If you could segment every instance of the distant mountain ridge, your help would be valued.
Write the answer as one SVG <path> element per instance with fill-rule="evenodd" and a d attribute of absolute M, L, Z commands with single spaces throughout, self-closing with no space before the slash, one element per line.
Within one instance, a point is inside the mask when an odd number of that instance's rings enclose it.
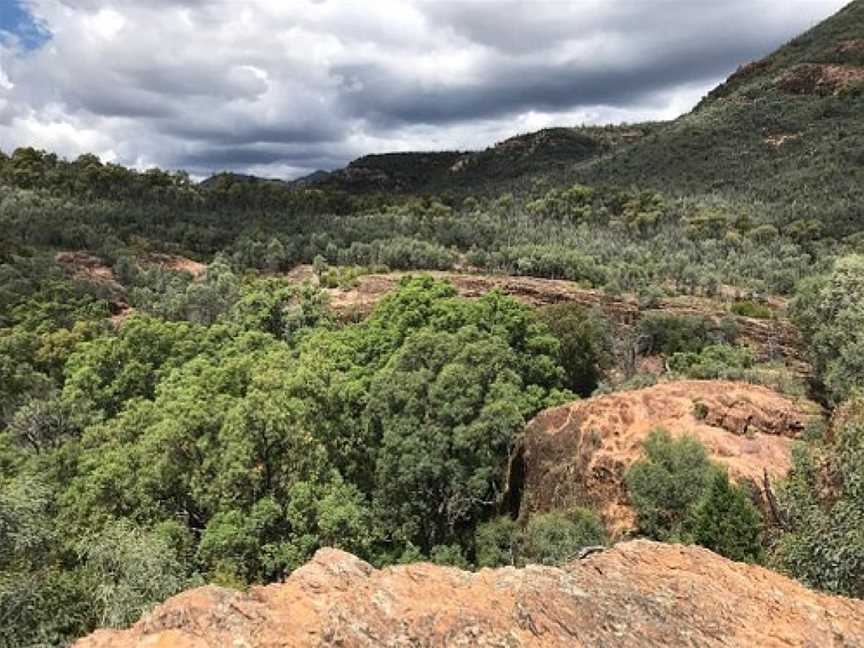
<path fill-rule="evenodd" d="M 707 95 L 691 112 L 669 122 L 597 127 L 551 128 L 510 138 L 482 151 L 404 152 L 366 155 L 333 172 L 319 172 L 285 184 L 291 187 L 312 187 L 356 193 L 495 193 L 533 189 L 539 181 L 541 186 L 580 183 L 589 185 L 651 188 L 682 196 L 719 194 L 743 203 L 757 201 L 806 223 L 829 211 L 840 230 L 852 230 L 864 221 L 864 80 L 864 0 L 855 0 L 842 10 L 764 58 L 743 66 Z M 206 187 L 226 180 L 223 173 L 201 183 Z M 250 176 L 233 175 L 237 181 L 251 182 Z"/>

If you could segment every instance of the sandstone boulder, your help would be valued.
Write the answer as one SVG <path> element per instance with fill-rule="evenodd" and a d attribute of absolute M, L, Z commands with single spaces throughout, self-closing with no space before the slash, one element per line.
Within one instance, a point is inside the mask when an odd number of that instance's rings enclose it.
<path fill-rule="evenodd" d="M 624 474 L 631 464 L 642 456 L 642 444 L 651 431 L 661 427 L 673 435 L 692 434 L 705 446 L 712 458 L 727 467 L 732 478 L 747 483 L 758 501 L 765 470 L 773 481 L 780 478 L 790 469 L 792 443 L 819 409 L 814 404 L 790 399 L 764 387 L 735 382 L 686 380 L 662 383 L 649 388 L 588 399 L 542 412 L 528 426 L 511 461 L 508 502 L 511 512 L 522 514 L 581 506 L 598 510 L 614 534 L 624 534 L 633 529 L 633 513 L 628 505 L 624 484 Z"/>

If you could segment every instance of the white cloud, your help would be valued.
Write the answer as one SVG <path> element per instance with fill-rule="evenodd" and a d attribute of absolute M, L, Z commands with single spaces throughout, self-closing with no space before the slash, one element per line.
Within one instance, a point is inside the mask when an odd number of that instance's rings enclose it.
<path fill-rule="evenodd" d="M 671 118 L 690 108 L 710 87 L 747 58 L 762 54 L 839 8 L 844 0 L 730 0 L 726 2 L 587 0 L 579 2 L 443 2 L 439 0 L 377 0 L 373 3 L 348 0 L 25 0 L 32 13 L 53 35 L 41 48 L 25 52 L 13 38 L 0 45 L 0 146 L 37 145 L 70 157 L 90 151 L 129 165 L 183 167 L 198 175 L 225 168 L 274 176 L 292 176 L 339 165 L 364 153 L 407 149 L 479 148 L 516 133 L 556 124 L 597 123 Z"/>

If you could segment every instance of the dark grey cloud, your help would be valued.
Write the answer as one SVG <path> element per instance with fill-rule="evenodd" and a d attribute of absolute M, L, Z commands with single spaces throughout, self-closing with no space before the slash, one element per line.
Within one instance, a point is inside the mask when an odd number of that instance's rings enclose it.
<path fill-rule="evenodd" d="M 517 61 L 506 67 L 491 65 L 480 73 L 476 82 L 429 86 L 422 81 L 393 74 L 383 65 L 344 65 L 335 70 L 350 85 L 359 89 L 346 91 L 345 100 L 351 113 L 361 115 L 382 127 L 408 123 L 443 123 L 503 116 L 525 110 L 564 111 L 580 105 L 625 107 L 636 104 L 655 105 L 662 93 L 679 85 L 702 81 L 709 82 L 723 78 L 734 69 L 729 49 L 719 44 L 712 44 L 712 54 L 698 57 L 670 48 L 655 57 L 624 65 L 603 61 L 568 60 L 551 64 L 533 61 L 525 62 Z"/>
<path fill-rule="evenodd" d="M 31 143 L 71 156 L 88 150 L 125 164 L 185 167 L 200 175 L 225 168 L 273 175 L 302 173 L 341 165 L 361 154 L 390 150 L 480 147 L 518 132 L 555 124 L 669 118 L 689 108 L 702 94 L 742 63 L 762 55 L 841 7 L 844 0 L 731 0 L 721 3 L 686 0 L 475 1 L 457 0 L 249 0 L 21 0 L 31 19 L 51 33 L 39 47 L 27 49 L 13 40 L 0 41 L 0 141 L 6 147 Z"/>
<path fill-rule="evenodd" d="M 198 168 L 231 168 L 238 164 L 243 166 L 256 165 L 265 165 L 289 160 L 297 166 L 306 167 L 313 163 L 338 163 L 339 158 L 328 156 L 326 152 L 319 147 L 313 148 L 303 148 L 263 145 L 259 146 L 251 145 L 229 147 L 207 146 L 197 151 L 191 152 L 178 156 L 177 161 L 186 166 Z"/>

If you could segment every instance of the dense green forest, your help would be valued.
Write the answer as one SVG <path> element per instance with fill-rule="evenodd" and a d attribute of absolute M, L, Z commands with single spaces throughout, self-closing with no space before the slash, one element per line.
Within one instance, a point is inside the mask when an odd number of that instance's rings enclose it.
<path fill-rule="evenodd" d="M 736 340 L 735 318 L 792 318 L 812 371 L 803 379 L 781 365 L 767 384 L 819 400 L 826 412 L 797 442 L 792 471 L 776 488 L 776 515 L 767 517 L 695 440 L 654 432 L 625 478 L 641 535 L 668 542 L 696 542 L 733 559 L 762 563 L 826 591 L 864 597 L 864 400 L 864 244 L 861 85 L 812 89 L 800 65 L 862 65 L 861 50 L 840 45 L 863 33 L 864 4 L 859 1 L 759 64 L 741 70 L 689 114 L 668 124 L 540 131 L 478 153 L 374 155 L 307 183 L 266 182 L 226 173 L 197 185 L 183 172 L 135 171 L 85 155 L 71 161 L 30 147 L 0 153 L 0 646 L 60 646 L 100 625 L 124 626 L 173 593 L 205 581 L 241 587 L 281 579 L 323 546 L 340 546 L 377 565 L 423 560 L 469 567 L 565 562 L 582 547 L 616 540 L 591 509 L 571 509 L 514 519 L 504 500 L 508 460 L 527 421 L 545 408 L 608 391 L 638 388 L 657 378 L 630 372 L 622 340 L 638 340 L 643 353 L 663 356 L 668 376 L 760 381 L 759 360 Z M 629 331 L 598 312 L 569 303 L 534 310 L 497 290 L 471 300 L 425 270 L 454 271 L 568 280 L 607 297 L 632 299 L 642 310 L 677 295 L 707 300 L 731 316 L 720 323 L 696 316 L 646 314 Z M 326 287 L 350 286 L 363 274 L 412 271 L 365 316 L 332 310 Z M 157 263 L 168 254 L 206 265 L 198 275 Z M 62 254 L 76 253 L 100 263 L 101 275 L 64 264 Z M 311 264 L 314 281 L 290 282 L 287 273 L 300 264 Z"/>

